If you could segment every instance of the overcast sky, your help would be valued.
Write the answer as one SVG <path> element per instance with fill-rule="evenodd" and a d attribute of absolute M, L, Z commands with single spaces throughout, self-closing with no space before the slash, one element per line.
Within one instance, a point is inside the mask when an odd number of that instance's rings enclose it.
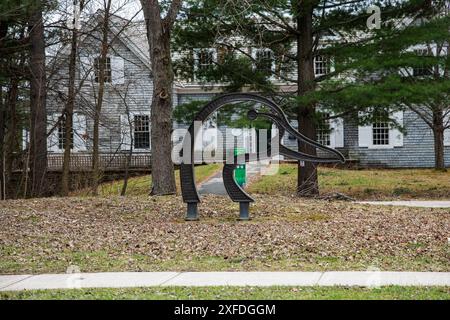
<path fill-rule="evenodd" d="M 113 0 L 111 12 L 116 14 L 122 17 L 130 19 L 134 17 L 141 9 L 140 0 Z M 63 16 L 67 16 L 67 14 L 73 12 L 73 0 L 59 0 L 59 8 L 55 13 L 54 11 L 46 18 L 50 21 L 55 21 L 59 20 Z M 104 0 L 87 0 L 86 6 L 83 10 L 82 14 L 82 18 L 89 18 L 89 16 L 95 12 L 100 9 L 104 9 Z M 133 20 L 143 20 L 143 15 L 141 11 Z"/>

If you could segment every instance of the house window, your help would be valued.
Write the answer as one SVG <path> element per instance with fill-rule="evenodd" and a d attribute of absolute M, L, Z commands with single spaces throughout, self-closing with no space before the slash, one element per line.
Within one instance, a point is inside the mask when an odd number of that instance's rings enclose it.
<path fill-rule="evenodd" d="M 273 58 L 272 51 L 268 49 L 257 49 L 255 53 L 255 63 L 256 69 L 262 72 L 266 73 L 270 73 L 272 72 L 273 62 Z"/>
<path fill-rule="evenodd" d="M 65 118 L 62 118 L 59 122 L 57 127 L 58 133 L 58 149 L 63 150 L 65 149 L 66 145 L 66 122 Z M 73 132 L 72 130 L 71 137 L 71 144 L 70 148 L 73 149 Z"/>
<path fill-rule="evenodd" d="M 330 146 L 331 145 L 330 132 L 330 118 L 329 120 L 330 115 L 326 113 L 322 115 L 322 119 L 321 119 L 317 128 L 317 142 L 321 144 L 326 146 Z"/>
<path fill-rule="evenodd" d="M 224 46 L 222 46 L 217 49 L 217 59 L 219 64 L 223 65 L 227 59 L 228 57 L 232 55 L 232 51 L 228 48 Z"/>
<path fill-rule="evenodd" d="M 327 74 L 330 73 L 330 61 L 329 57 L 325 56 L 317 55 L 314 60 L 314 65 L 315 75 L 318 76 L 322 76 Z"/>
<path fill-rule="evenodd" d="M 414 67 L 413 70 L 413 76 L 417 77 L 420 76 L 428 76 L 432 74 L 432 72 L 431 67 L 424 65 L 422 66 Z M 418 49 L 416 50 L 415 51 L 416 55 L 423 57 L 428 56 L 430 55 L 428 49 Z"/>
<path fill-rule="evenodd" d="M 198 51 L 197 55 L 198 61 L 198 69 L 201 70 L 208 70 L 212 68 L 214 61 L 214 52 L 215 51 L 206 49 L 207 50 L 202 50 Z"/>
<path fill-rule="evenodd" d="M 372 144 L 375 145 L 389 145 L 389 130 L 390 132 L 389 122 L 385 119 L 388 119 L 388 114 L 385 112 L 380 112 L 374 115 L 374 121 L 372 125 Z"/>
<path fill-rule="evenodd" d="M 150 147 L 150 119 L 149 115 L 135 115 L 134 118 L 134 148 L 137 149 L 149 149 Z"/>
<path fill-rule="evenodd" d="M 111 83 L 112 79 L 111 59 L 110 57 L 107 57 L 105 61 L 104 68 L 104 82 L 107 83 Z M 100 74 L 101 58 L 97 57 L 94 62 L 95 82 L 98 83 L 100 82 Z"/>

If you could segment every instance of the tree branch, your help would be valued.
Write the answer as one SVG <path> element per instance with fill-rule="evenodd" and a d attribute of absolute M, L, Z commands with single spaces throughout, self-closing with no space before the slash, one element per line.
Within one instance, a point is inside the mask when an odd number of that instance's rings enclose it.
<path fill-rule="evenodd" d="M 163 23 L 170 29 L 171 29 L 182 6 L 182 1 L 180 0 L 172 0 L 172 2 L 166 16 L 163 20 Z"/>

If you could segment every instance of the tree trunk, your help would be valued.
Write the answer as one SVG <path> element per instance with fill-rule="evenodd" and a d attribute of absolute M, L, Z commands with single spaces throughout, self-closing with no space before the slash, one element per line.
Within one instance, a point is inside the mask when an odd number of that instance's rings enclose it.
<path fill-rule="evenodd" d="M 435 165 L 435 169 L 440 170 L 445 170 L 444 153 L 444 132 L 443 115 L 442 111 L 434 111 L 433 114 L 433 129 L 434 143 Z"/>
<path fill-rule="evenodd" d="M 4 145 L 5 139 L 4 141 L 5 126 L 4 128 L 5 120 L 4 122 L 5 116 L 4 110 L 3 95 L 3 87 L 0 83 L 0 200 L 2 200 L 6 199 L 5 190 L 6 183 L 5 182 L 4 158 Z"/>
<path fill-rule="evenodd" d="M 7 119 L 8 119 L 7 126 L 7 130 L 5 138 L 5 178 L 5 182 L 7 186 L 12 176 L 13 168 L 13 164 L 15 157 L 15 152 L 18 151 L 18 147 L 17 138 L 18 134 L 17 129 L 17 108 L 18 90 L 19 82 L 17 78 L 13 78 L 11 81 L 10 88 L 8 92 Z"/>
<path fill-rule="evenodd" d="M 133 150 L 130 148 L 126 158 L 125 169 L 124 175 L 123 184 L 120 195 L 123 196 L 127 195 L 126 194 L 128 184 L 129 176 L 129 167 L 131 160 Z"/>
<path fill-rule="evenodd" d="M 152 62 L 154 78 L 154 82 L 153 99 L 151 107 L 151 136 L 152 158 L 152 186 L 151 193 L 155 195 L 176 194 L 176 189 L 173 163 L 171 159 L 172 145 L 171 139 L 172 125 L 172 97 L 173 75 L 170 55 L 169 40 L 168 34 L 161 34 L 159 42 L 162 47 L 152 50 Z"/>
<path fill-rule="evenodd" d="M 6 190 L 5 175 L 5 151 L 4 147 L 5 137 L 5 104 L 3 98 L 3 87 L 0 82 L 0 199 L 6 199 Z M 6 37 L 8 29 L 8 24 L 4 21 L 0 21 L 0 40 Z"/>
<path fill-rule="evenodd" d="M 151 106 L 151 124 L 152 172 L 152 182 L 151 195 L 161 195 L 176 194 L 176 189 L 174 170 L 174 166 L 171 158 L 172 146 L 171 138 L 172 128 L 172 109 L 173 73 L 170 46 L 170 27 L 165 20 L 161 19 L 158 1 L 151 0 L 147 2 L 142 0 L 143 6 L 143 10 L 147 25 L 147 32 L 149 44 L 154 85 L 153 94 L 153 100 Z"/>
<path fill-rule="evenodd" d="M 134 142 L 134 138 L 132 133 L 133 127 L 133 121 L 131 118 L 130 112 L 127 104 L 126 106 L 127 116 L 129 128 L 130 136 L 131 137 L 130 142 L 130 148 L 126 158 L 125 168 L 123 184 L 121 191 L 121 196 L 125 196 L 127 191 L 129 176 L 129 168 L 131 161 L 133 152 Z"/>
<path fill-rule="evenodd" d="M 127 191 L 129 176 L 129 166 L 131 161 L 132 155 L 132 149 L 130 148 L 126 158 L 125 170 L 124 175 L 123 184 L 120 195 L 123 196 L 125 196 Z"/>
<path fill-rule="evenodd" d="M 313 64 L 313 5 L 299 1 L 297 11 L 297 30 L 299 33 L 297 37 L 298 65 L 298 97 L 303 96 L 304 94 L 313 90 L 315 86 L 314 81 L 315 78 Z M 315 196 L 319 194 L 317 171 L 317 167 L 313 163 L 307 162 L 299 161 L 298 168 L 298 177 L 297 194 L 300 196 Z M 298 128 L 299 132 L 312 139 L 316 140 L 315 109 L 315 104 L 311 103 L 307 105 L 299 105 L 297 112 Z M 316 155 L 316 148 L 299 141 L 298 146 L 299 151 L 307 153 L 311 155 Z"/>
<path fill-rule="evenodd" d="M 31 155 L 30 162 L 31 184 L 31 196 L 39 196 L 43 194 L 45 190 L 45 179 L 47 167 L 47 143 L 46 120 L 46 86 L 45 63 L 45 51 L 44 28 L 42 17 L 42 1 L 36 1 L 36 8 L 31 17 L 29 22 L 30 32 L 30 69 L 31 73 L 30 88 L 30 112 L 31 116 L 30 141 L 30 149 Z"/>
<path fill-rule="evenodd" d="M 111 0 L 107 1 L 103 18 L 102 29 L 102 36 L 101 51 L 99 59 L 99 69 L 98 76 L 99 82 L 97 100 L 94 116 L 93 145 L 92 181 L 92 195 L 98 195 L 98 186 L 100 178 L 99 153 L 99 133 L 100 115 L 102 109 L 105 85 L 105 67 L 107 58 L 109 43 L 108 45 L 109 24 L 111 4 Z"/>
<path fill-rule="evenodd" d="M 72 31 L 71 48 L 69 59 L 69 72 L 68 95 L 65 113 L 65 138 L 64 153 L 61 186 L 61 195 L 66 196 L 69 194 L 70 184 L 70 168 L 71 148 L 73 144 L 73 117 L 75 101 L 75 87 L 76 65 L 78 38 L 78 31 L 75 27 Z"/>

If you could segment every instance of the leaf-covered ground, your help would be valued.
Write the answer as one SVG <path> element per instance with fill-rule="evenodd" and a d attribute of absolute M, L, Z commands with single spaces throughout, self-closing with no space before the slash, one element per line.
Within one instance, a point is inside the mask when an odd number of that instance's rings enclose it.
<path fill-rule="evenodd" d="M 130 177 L 127 185 L 126 196 L 145 196 L 149 195 L 152 181 L 151 175 L 143 175 L 145 176 Z M 194 170 L 195 172 L 196 183 L 198 184 L 203 182 L 222 169 L 222 164 L 209 164 L 207 165 L 202 165 L 196 166 Z M 104 197 L 115 196 L 119 196 L 123 187 L 123 179 L 100 184 L 99 189 L 99 194 Z M 88 188 L 74 191 L 70 194 L 73 196 L 88 196 L 92 194 L 91 190 Z M 180 187 L 179 170 L 175 170 L 175 179 L 178 192 L 181 193 Z"/>
<path fill-rule="evenodd" d="M 161 197 L 59 198 L 0 201 L 0 274 L 24 273 L 65 272 L 69 265 L 76 265 L 84 272 L 94 271 L 227 270 L 396 270 L 450 271 L 450 209 L 435 209 L 369 206 L 349 203 L 299 199 L 281 196 L 256 196 L 256 203 L 250 208 L 254 218 L 251 222 L 237 222 L 238 206 L 225 197 L 205 196 L 200 207 L 201 217 L 200 222 L 184 222 L 185 206 L 179 197 Z"/>
<path fill-rule="evenodd" d="M 85 299 L 89 300 L 94 299 L 110 300 L 127 299 L 176 300 L 196 300 L 200 299 L 217 300 L 292 300 L 326 299 L 337 300 L 350 300 L 354 299 L 361 300 L 383 299 L 416 300 L 450 300 L 450 287 L 404 287 L 392 286 L 376 288 L 344 287 L 157 287 L 113 289 L 82 289 L 17 291 L 13 292 L 0 292 L 0 300 L 15 299 L 37 300 L 42 299 L 48 300 Z"/>
<path fill-rule="evenodd" d="M 374 169 L 354 170 L 323 167 L 318 168 L 319 179 L 318 177 L 321 194 L 326 194 L 340 192 L 356 199 L 386 200 L 391 199 L 450 199 L 450 170 L 445 171 L 439 171 L 431 169 Z M 296 193 L 297 179 L 297 164 L 280 164 L 276 175 L 263 176 L 257 181 L 250 185 L 249 190 L 252 193 L 286 195 L 290 195 Z"/>

